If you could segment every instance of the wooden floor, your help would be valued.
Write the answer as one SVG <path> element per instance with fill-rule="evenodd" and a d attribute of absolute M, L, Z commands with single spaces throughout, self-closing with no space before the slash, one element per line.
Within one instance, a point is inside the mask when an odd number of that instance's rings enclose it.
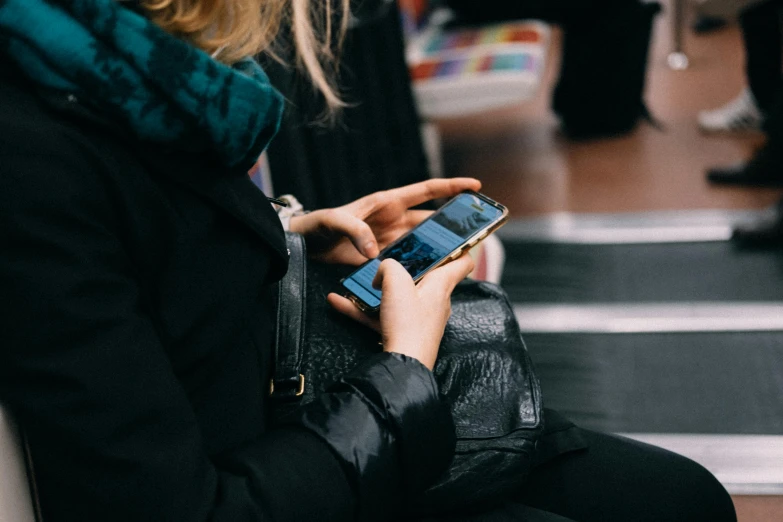
<path fill-rule="evenodd" d="M 547 81 L 538 97 L 526 104 L 469 117 L 438 122 L 443 142 L 445 172 L 450 176 L 467 175 L 482 179 L 485 193 L 508 205 L 513 215 L 518 217 L 561 211 L 584 212 L 616 212 L 673 209 L 738 208 L 760 208 L 774 203 L 783 193 L 777 190 L 710 187 L 703 176 L 708 166 L 728 164 L 748 158 L 764 139 L 759 135 L 731 136 L 704 136 L 696 127 L 696 112 L 718 106 L 733 98 L 744 87 L 743 52 L 737 28 L 731 28 L 706 36 L 687 35 L 686 46 L 691 62 L 689 70 L 676 72 L 666 67 L 665 58 L 670 49 L 669 20 L 664 14 L 657 20 L 650 62 L 647 98 L 651 112 L 666 126 L 663 132 L 643 123 L 630 137 L 587 143 L 571 143 L 559 135 L 556 120 L 549 109 L 549 96 L 556 77 L 560 35 L 555 34 Z M 740 522 L 783 522 L 783 496 L 739 496 L 734 498 Z"/>
<path fill-rule="evenodd" d="M 735 508 L 738 516 L 738 522 L 778 522 L 783 521 L 783 497 L 779 496 L 733 496 Z"/>

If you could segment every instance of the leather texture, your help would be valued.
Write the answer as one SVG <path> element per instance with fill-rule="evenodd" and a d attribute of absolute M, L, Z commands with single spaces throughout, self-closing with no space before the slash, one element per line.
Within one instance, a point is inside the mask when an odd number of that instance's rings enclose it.
<path fill-rule="evenodd" d="M 541 390 L 507 296 L 498 286 L 486 282 L 467 281 L 459 284 L 452 296 L 452 314 L 446 328 L 434 373 L 442 397 L 450 408 L 457 438 L 454 457 L 446 472 L 430 485 L 423 496 L 409 500 L 416 513 L 440 513 L 465 507 L 475 508 L 503 498 L 522 485 L 530 469 L 538 438 L 543 428 Z M 310 403 L 341 378 L 381 351 L 376 333 L 331 310 L 326 302 L 328 291 L 339 291 L 339 280 L 354 269 L 349 267 L 306 262 L 304 243 L 296 234 L 287 234 L 291 260 L 288 273 L 282 281 L 280 308 L 294 310 L 281 312 L 278 318 L 296 317 L 304 299 L 305 304 L 301 322 L 278 323 L 278 330 L 286 333 L 277 339 L 287 344 L 276 347 L 278 357 L 276 370 L 288 375 L 302 373 L 305 377 L 304 394 L 296 401 L 284 400 L 272 401 L 273 422 L 281 422 L 302 404 Z M 298 324 L 305 326 L 301 343 L 288 343 L 295 336 L 290 330 Z M 297 281 L 304 273 L 306 282 Z"/>
<path fill-rule="evenodd" d="M 278 400 L 295 399 L 300 388 L 302 357 L 304 351 L 306 312 L 304 295 L 307 296 L 306 253 L 303 237 L 290 233 L 287 237 L 289 260 L 289 268 L 284 278 L 286 283 L 277 285 L 276 300 L 276 325 L 285 325 L 276 329 L 275 338 L 275 365 L 270 390 L 270 396 Z"/>

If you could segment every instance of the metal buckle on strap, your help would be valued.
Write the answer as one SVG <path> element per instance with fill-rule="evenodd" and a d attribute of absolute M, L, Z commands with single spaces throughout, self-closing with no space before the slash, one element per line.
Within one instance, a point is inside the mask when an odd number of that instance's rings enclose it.
<path fill-rule="evenodd" d="M 305 382 L 305 377 L 303 374 L 299 374 L 297 388 L 294 396 L 299 397 L 304 394 Z M 274 397 L 275 387 L 275 381 L 273 377 L 270 381 L 269 393 L 270 397 Z"/>

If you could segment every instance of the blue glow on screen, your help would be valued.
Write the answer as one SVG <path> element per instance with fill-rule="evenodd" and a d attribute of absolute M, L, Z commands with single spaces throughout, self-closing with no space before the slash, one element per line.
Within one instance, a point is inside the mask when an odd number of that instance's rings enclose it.
<path fill-rule="evenodd" d="M 467 240 L 495 221 L 502 214 L 501 210 L 478 197 L 468 194 L 462 194 L 443 207 L 431 217 L 412 230 L 412 232 L 386 248 L 377 258 L 365 264 L 343 281 L 343 285 L 354 294 L 374 309 L 380 304 L 381 291 L 372 287 L 372 282 L 383 259 L 392 258 L 400 262 L 414 278 L 441 261 Z"/>

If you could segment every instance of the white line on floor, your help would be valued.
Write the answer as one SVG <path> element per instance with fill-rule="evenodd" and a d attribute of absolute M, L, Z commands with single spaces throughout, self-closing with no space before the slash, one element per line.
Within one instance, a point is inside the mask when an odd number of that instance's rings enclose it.
<path fill-rule="evenodd" d="M 732 230 L 737 224 L 754 221 L 765 215 L 767 211 L 747 210 L 685 210 L 681 211 L 662 211 L 635 213 L 591 214 L 557 213 L 538 218 L 516 219 L 511 221 L 497 232 L 501 239 L 541 241 L 557 243 L 596 244 L 634 244 L 724 241 L 731 237 Z"/>
<path fill-rule="evenodd" d="M 644 303 L 557 305 L 515 304 L 514 311 L 523 333 L 633 333 L 774 331 L 783 331 L 783 303 L 749 302 L 679 302 L 675 303 Z"/>
<path fill-rule="evenodd" d="M 625 433 L 621 435 L 666 449 L 685 456 L 699 463 L 715 475 L 732 495 L 783 495 L 783 436 L 771 435 L 716 435 L 694 434 L 655 434 Z"/>

